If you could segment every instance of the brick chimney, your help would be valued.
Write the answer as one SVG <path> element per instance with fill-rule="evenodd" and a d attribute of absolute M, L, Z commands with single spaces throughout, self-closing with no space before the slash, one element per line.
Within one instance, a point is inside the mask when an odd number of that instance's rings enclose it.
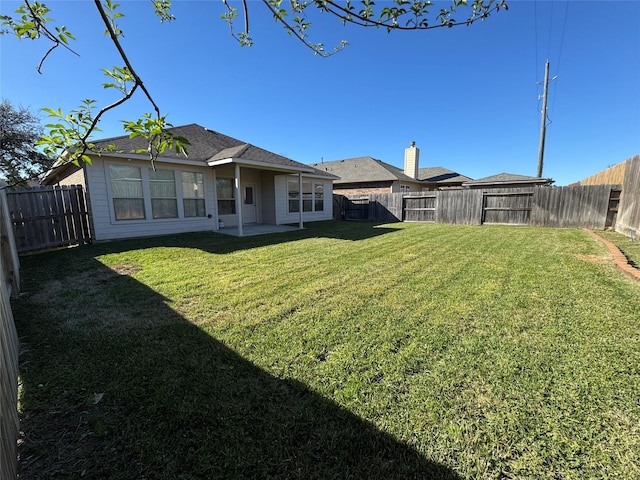
<path fill-rule="evenodd" d="M 405 149 L 404 160 L 404 174 L 412 178 L 416 179 L 418 178 L 419 162 L 419 149 L 415 146 L 415 142 L 412 141 L 409 148 Z"/>

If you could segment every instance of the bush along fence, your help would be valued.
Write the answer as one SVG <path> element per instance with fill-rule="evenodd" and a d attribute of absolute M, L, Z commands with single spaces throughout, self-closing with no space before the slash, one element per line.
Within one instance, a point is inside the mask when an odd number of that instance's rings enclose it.
<path fill-rule="evenodd" d="M 14 228 L 18 252 L 25 252 L 74 245 L 91 243 L 89 216 L 83 188 L 80 184 L 79 185 L 40 187 L 12 190 L 7 193 L 9 210 Z"/>
<path fill-rule="evenodd" d="M 5 190 L 0 190 L 0 241 L 1 251 L 0 274 L 0 480 L 15 479 L 17 474 L 16 444 L 19 427 L 17 409 L 18 349 L 18 340 L 10 304 L 10 296 L 19 294 L 19 261 L 7 204 L 7 196 Z"/>
<path fill-rule="evenodd" d="M 614 185 L 598 185 L 593 186 L 545 187 L 498 189 L 474 189 L 444 190 L 406 194 L 400 193 L 372 194 L 358 198 L 349 198 L 339 195 L 335 203 L 341 210 L 341 217 L 346 220 L 365 220 L 383 222 L 409 221 L 475 225 L 490 224 L 530 225 L 534 226 L 587 228 L 601 230 L 615 226 L 621 187 Z"/>

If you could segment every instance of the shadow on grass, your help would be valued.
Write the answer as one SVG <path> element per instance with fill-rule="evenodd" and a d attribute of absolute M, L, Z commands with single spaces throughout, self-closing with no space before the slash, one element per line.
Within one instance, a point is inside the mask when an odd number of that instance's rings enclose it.
<path fill-rule="evenodd" d="M 415 450 L 296 381 L 276 378 L 249 362 L 165 305 L 166 299 L 122 271 L 109 269 L 88 256 L 56 252 L 23 259 L 23 272 L 26 279 L 50 270 L 65 259 L 77 261 L 76 273 L 47 282 L 16 301 L 14 312 L 23 348 L 21 359 L 21 435 L 19 449 L 21 480 L 51 478 L 172 479 L 176 478 L 371 479 L 460 479 L 451 469 L 427 460 Z"/>
<path fill-rule="evenodd" d="M 147 248 L 160 246 L 197 248 L 209 253 L 223 254 L 271 245 L 297 241 L 312 238 L 331 238 L 349 241 L 358 241 L 392 233 L 400 230 L 384 224 L 365 222 L 345 222 L 327 221 L 305 224 L 305 229 L 290 232 L 276 233 L 244 237 L 234 237 L 213 232 L 204 232 L 180 234 L 121 241 L 107 242 L 106 247 L 110 252 L 127 250 L 137 248 Z M 105 245 L 98 242 L 97 246 Z"/>

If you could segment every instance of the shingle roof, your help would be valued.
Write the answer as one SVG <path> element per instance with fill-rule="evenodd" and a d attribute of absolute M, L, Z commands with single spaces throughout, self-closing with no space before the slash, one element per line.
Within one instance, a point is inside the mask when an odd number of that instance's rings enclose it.
<path fill-rule="evenodd" d="M 297 169 L 306 172 L 312 172 L 326 177 L 328 173 L 301 163 L 206 128 L 196 124 L 190 124 L 167 129 L 172 135 L 186 138 L 190 143 L 187 147 L 189 161 L 200 161 L 205 164 L 209 161 L 222 160 L 231 158 L 271 165 Z M 94 141 L 97 147 L 105 147 L 109 145 L 115 145 L 116 149 L 126 153 L 134 153 L 136 150 L 146 148 L 145 140 L 139 137 L 131 138 L 127 135 Z M 176 159 L 184 159 L 184 156 L 172 150 L 163 153 L 161 158 Z"/>
<path fill-rule="evenodd" d="M 420 180 L 431 183 L 460 183 L 473 180 L 472 179 L 451 170 L 439 166 L 437 167 L 432 167 L 420 168 L 418 175 Z"/>
<path fill-rule="evenodd" d="M 403 170 L 377 159 L 367 156 L 333 161 L 310 164 L 315 168 L 340 177 L 340 180 L 335 182 L 336 184 L 345 183 L 371 182 L 382 181 L 394 181 L 399 180 L 409 182 L 414 182 L 419 181 L 404 174 Z"/>
<path fill-rule="evenodd" d="M 548 183 L 551 179 L 507 173 L 498 174 L 471 181 L 465 182 L 465 185 L 484 184 L 495 184 L 518 183 L 541 184 Z"/>
<path fill-rule="evenodd" d="M 418 179 L 407 176 L 402 169 L 369 156 L 365 156 L 312 164 L 316 168 L 338 176 L 341 180 L 334 182 L 337 184 L 384 181 L 423 182 L 449 184 L 453 183 L 460 184 L 471 179 L 458 173 L 442 167 L 435 167 L 419 168 Z"/>

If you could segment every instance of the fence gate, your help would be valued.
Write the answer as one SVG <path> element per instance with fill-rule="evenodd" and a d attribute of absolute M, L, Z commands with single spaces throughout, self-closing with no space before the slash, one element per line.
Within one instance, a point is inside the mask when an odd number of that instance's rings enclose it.
<path fill-rule="evenodd" d="M 14 230 L 18 252 L 25 252 L 71 245 L 90 243 L 91 239 L 88 214 L 83 188 L 80 184 L 71 186 L 39 187 L 7 191 L 9 211 Z"/>
<path fill-rule="evenodd" d="M 533 189 L 528 191 L 500 192 L 485 191 L 483 195 L 483 203 L 482 224 L 488 224 L 529 225 L 532 206 Z"/>
<path fill-rule="evenodd" d="M 435 222 L 436 204 L 436 193 L 431 194 L 417 195 L 404 197 L 404 208 L 404 221 L 414 222 Z"/>

